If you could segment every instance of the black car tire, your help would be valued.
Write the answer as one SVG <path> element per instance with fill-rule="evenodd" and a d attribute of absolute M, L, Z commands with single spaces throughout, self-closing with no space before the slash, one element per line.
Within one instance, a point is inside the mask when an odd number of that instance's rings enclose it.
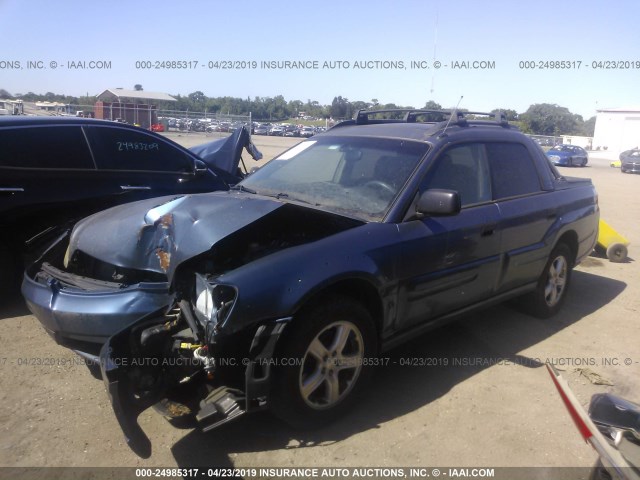
<path fill-rule="evenodd" d="M 292 324 L 287 330 L 279 356 L 281 365 L 275 373 L 271 406 L 272 411 L 280 418 L 295 428 L 312 428 L 330 421 L 341 415 L 352 406 L 372 374 L 372 360 L 377 354 L 376 334 L 371 315 L 363 305 L 347 297 L 334 295 L 325 297 L 295 317 Z"/>
<path fill-rule="evenodd" d="M 552 251 L 537 284 L 535 291 L 527 295 L 525 305 L 526 311 L 537 318 L 549 318 L 556 314 L 561 308 L 565 300 L 570 284 L 573 265 L 572 260 L 573 256 L 569 247 L 563 243 L 559 243 Z"/>

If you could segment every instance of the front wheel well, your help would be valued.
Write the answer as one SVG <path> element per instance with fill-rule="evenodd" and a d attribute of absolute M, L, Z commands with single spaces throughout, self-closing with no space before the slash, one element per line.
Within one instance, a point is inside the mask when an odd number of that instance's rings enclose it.
<path fill-rule="evenodd" d="M 383 320 L 383 305 L 382 300 L 378 291 L 370 282 L 362 279 L 345 279 L 332 284 L 315 293 L 303 303 L 296 313 L 296 315 L 303 311 L 312 308 L 332 296 L 340 296 L 352 299 L 360 303 L 370 314 L 374 322 L 374 326 L 378 334 L 382 330 Z"/>

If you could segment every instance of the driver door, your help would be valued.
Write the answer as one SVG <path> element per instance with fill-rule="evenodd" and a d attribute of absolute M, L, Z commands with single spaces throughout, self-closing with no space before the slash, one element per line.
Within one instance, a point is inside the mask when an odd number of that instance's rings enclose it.
<path fill-rule="evenodd" d="M 399 302 L 398 329 L 404 329 L 460 309 L 490 297 L 496 289 L 501 264 L 499 219 L 500 215 L 498 207 L 492 200 L 490 173 L 484 144 L 479 143 L 453 145 L 442 152 L 434 161 L 421 184 L 419 193 L 434 188 L 454 190 L 460 194 L 462 208 L 458 214 L 450 216 L 432 216 L 400 224 L 400 232 L 405 238 L 402 258 L 399 264 Z"/>

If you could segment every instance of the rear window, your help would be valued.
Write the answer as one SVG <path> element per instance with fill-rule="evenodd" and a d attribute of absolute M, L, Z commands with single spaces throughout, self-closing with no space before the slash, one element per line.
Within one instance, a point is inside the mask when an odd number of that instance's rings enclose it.
<path fill-rule="evenodd" d="M 148 171 L 188 173 L 193 171 L 193 162 L 191 157 L 181 150 L 157 137 L 140 132 L 123 128 L 89 127 L 86 130 L 99 169 L 110 170 Z"/>
<path fill-rule="evenodd" d="M 532 158 L 524 145 L 516 143 L 486 143 L 487 154 L 491 168 L 493 199 L 499 199 L 518 196 L 535 193 L 541 191 L 540 180 Z"/>
<path fill-rule="evenodd" d="M 0 166 L 5 167 L 37 169 L 94 169 L 92 158 L 85 138 L 80 126 L 56 126 L 54 127 L 43 127 L 9 128 L 0 130 Z"/>

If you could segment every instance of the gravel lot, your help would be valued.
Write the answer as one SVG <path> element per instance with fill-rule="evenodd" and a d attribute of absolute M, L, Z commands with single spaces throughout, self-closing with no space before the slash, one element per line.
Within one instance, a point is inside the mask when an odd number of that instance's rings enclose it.
<path fill-rule="evenodd" d="M 551 358 L 560 365 L 581 402 L 586 405 L 592 393 L 609 391 L 640 402 L 640 354 L 639 343 L 640 270 L 634 256 L 640 241 L 640 201 L 636 198 L 640 185 L 639 175 L 623 175 L 593 152 L 589 168 L 561 170 L 567 175 L 591 177 L 598 188 L 602 217 L 632 241 L 628 263 L 615 264 L 594 255 L 576 269 L 572 288 L 562 313 L 547 322 L 531 318 L 506 305 L 489 309 L 419 338 L 389 353 L 387 366 L 379 368 L 368 393 L 356 410 L 336 423 L 312 432 L 296 432 L 266 413 L 247 417 L 208 434 L 176 429 L 150 410 L 141 415 L 140 422 L 155 447 L 149 460 L 141 460 L 127 448 L 101 382 L 95 380 L 71 352 L 55 344 L 18 298 L 0 306 L 0 429 L 0 466 L 181 466 L 253 467 L 272 466 L 446 466 L 450 467 L 553 466 L 591 467 L 597 458 L 593 450 L 582 441 L 541 362 Z M 253 137 L 267 159 L 296 143 L 300 139 Z M 576 368 L 588 367 L 612 382 L 613 386 L 592 385 Z M 186 146 L 204 142 L 211 136 L 171 133 L 167 135 Z M 405 366 L 405 359 L 427 359 L 428 366 Z M 576 470 L 571 478 L 586 478 L 588 470 Z"/>

